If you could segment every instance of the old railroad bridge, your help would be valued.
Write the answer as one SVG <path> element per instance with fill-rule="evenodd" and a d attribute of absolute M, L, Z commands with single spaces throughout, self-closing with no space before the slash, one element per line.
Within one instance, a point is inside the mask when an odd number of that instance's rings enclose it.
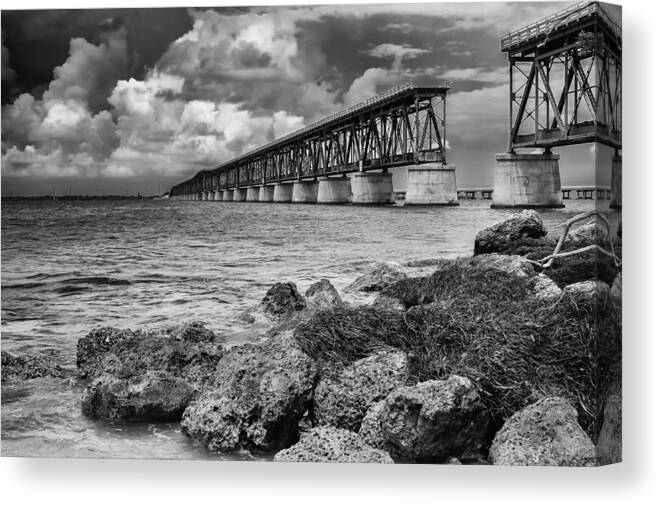
<path fill-rule="evenodd" d="M 169 198 L 179 200 L 245 201 L 342 204 L 388 204 L 394 202 L 391 168 L 407 168 L 406 204 L 454 205 L 458 204 L 455 168 L 446 161 L 446 102 L 450 84 L 423 88 L 407 84 L 328 117 L 223 164 L 200 172 L 170 189 Z M 613 148 L 611 183 L 611 207 L 621 207 L 621 28 L 603 4 L 593 1 L 584 1 L 510 33 L 501 40 L 501 50 L 507 54 L 509 65 L 509 104 L 509 140 L 507 152 L 496 156 L 493 198 L 493 207 L 562 207 L 563 193 L 560 180 L 559 157 L 551 149 L 563 146 L 596 142 Z"/>

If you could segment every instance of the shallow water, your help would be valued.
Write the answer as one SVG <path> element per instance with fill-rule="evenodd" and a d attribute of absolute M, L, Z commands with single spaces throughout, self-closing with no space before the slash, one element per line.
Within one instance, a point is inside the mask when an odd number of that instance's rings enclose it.
<path fill-rule="evenodd" d="M 204 320 L 211 329 L 231 343 L 253 340 L 264 330 L 246 324 L 238 316 L 258 301 L 275 281 L 294 280 L 301 292 L 318 279 L 327 277 L 339 290 L 345 300 L 358 302 L 357 296 L 344 290 L 371 262 L 425 260 L 471 254 L 476 232 L 507 215 L 511 211 L 490 209 L 488 201 L 464 201 L 456 208 L 367 207 L 241 203 L 130 200 L 122 201 L 31 201 L 2 203 L 2 349 L 14 353 L 37 352 L 52 348 L 61 352 L 68 367 L 75 368 L 75 343 L 94 326 L 155 327 L 192 319 Z M 3 384 L 2 411 L 2 455 L 151 458 L 213 458 L 179 433 L 179 424 L 114 424 L 86 419 L 80 413 L 79 403 L 83 385 L 72 379 L 33 379 L 16 388 Z M 577 213 L 592 208 L 595 201 L 571 200 L 565 209 L 540 211 L 548 230 Z M 246 453 L 225 458 L 250 458 Z"/>

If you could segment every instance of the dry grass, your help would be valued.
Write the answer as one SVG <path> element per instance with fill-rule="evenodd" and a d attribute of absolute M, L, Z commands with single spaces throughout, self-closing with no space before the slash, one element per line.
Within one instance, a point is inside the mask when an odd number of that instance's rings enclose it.
<path fill-rule="evenodd" d="M 495 421 L 499 423 L 518 410 L 545 395 L 562 395 L 578 407 L 580 424 L 594 437 L 598 431 L 601 393 L 621 355 L 620 348 L 621 317 L 609 299 L 597 304 L 589 300 L 574 300 L 564 297 L 552 304 L 542 304 L 531 295 L 530 281 L 494 271 L 474 268 L 463 262 L 446 262 L 430 277 L 401 281 L 388 287 L 385 293 L 402 301 L 409 311 L 401 312 L 373 307 L 324 311 L 296 328 L 295 337 L 309 355 L 325 361 L 347 363 L 363 357 L 384 346 L 392 346 L 405 350 L 411 361 L 414 381 L 443 378 L 451 374 L 466 376 L 475 382 Z"/>

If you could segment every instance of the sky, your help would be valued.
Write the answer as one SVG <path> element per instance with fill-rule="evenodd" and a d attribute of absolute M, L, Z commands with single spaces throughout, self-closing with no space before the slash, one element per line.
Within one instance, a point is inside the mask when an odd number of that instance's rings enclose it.
<path fill-rule="evenodd" d="M 390 4 L 282 7 L 174 8 L 2 11 L 2 195 L 72 194 L 159 194 L 201 169 L 222 163 L 315 121 L 400 84 L 433 85 L 452 80 L 447 109 L 448 162 L 456 165 L 458 187 L 492 186 L 495 154 L 507 150 L 508 94 L 506 55 L 500 52 L 500 38 L 508 32 L 572 4 L 563 2 Z M 610 149 L 584 145 L 559 150 L 563 185 L 587 184 L 594 180 L 595 159 L 605 162 L 597 181 L 607 185 L 610 177 Z"/>

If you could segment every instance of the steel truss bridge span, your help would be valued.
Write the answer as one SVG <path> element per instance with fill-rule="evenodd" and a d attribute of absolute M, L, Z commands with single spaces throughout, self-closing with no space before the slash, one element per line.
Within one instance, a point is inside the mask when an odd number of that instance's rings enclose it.
<path fill-rule="evenodd" d="M 198 172 L 195 176 L 174 186 L 170 191 L 170 196 L 251 186 L 378 170 L 385 171 L 390 168 L 422 163 L 446 163 L 446 100 L 449 84 L 431 87 L 418 87 L 408 84 L 394 89 L 324 119 L 216 167 Z"/>

